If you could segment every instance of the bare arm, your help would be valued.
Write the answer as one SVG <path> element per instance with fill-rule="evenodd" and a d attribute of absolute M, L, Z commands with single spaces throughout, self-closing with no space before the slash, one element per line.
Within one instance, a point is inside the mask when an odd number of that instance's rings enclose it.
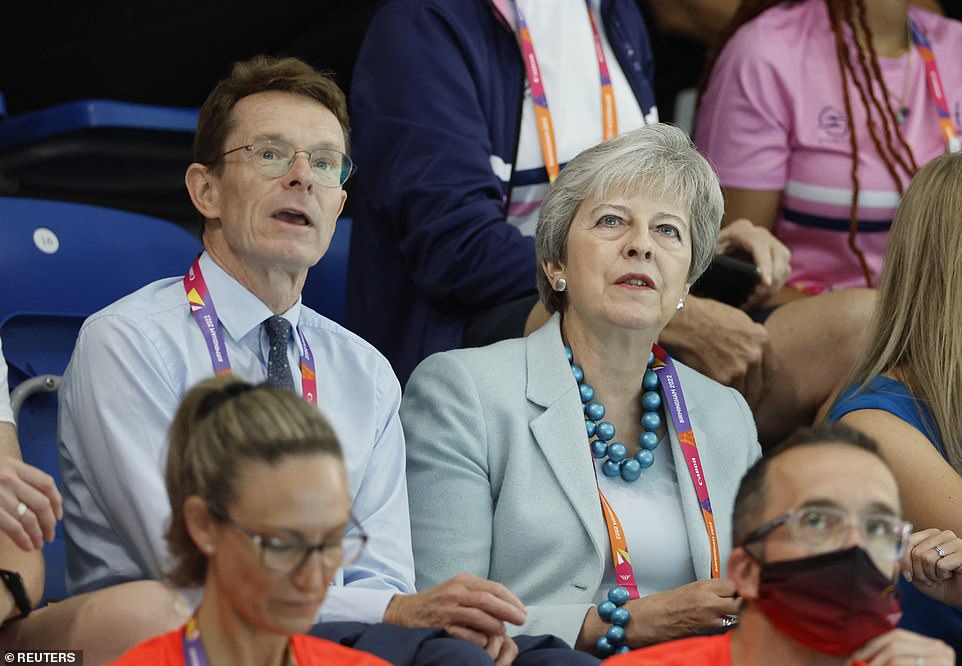
<path fill-rule="evenodd" d="M 773 231 L 782 196 L 782 190 L 752 190 L 736 188 L 723 188 L 726 201 L 723 227 L 740 218 L 746 218 L 756 225 Z"/>
<path fill-rule="evenodd" d="M 962 534 L 962 477 L 943 458 L 922 433 L 901 419 L 886 411 L 869 409 L 862 409 L 845 414 L 839 421 L 865 432 L 877 441 L 883 455 L 890 465 L 899 485 L 903 490 L 903 516 L 914 525 L 916 530 L 936 528 Z"/>
<path fill-rule="evenodd" d="M 23 463 L 13 423 L 0 423 L 0 511 L 4 514 L 0 519 L 0 567 L 20 574 L 31 602 L 37 603 L 42 595 L 44 584 L 44 563 L 40 548 L 43 538 L 52 539 L 56 519 L 60 517 L 60 496 L 51 477 Z M 0 615 L 4 619 L 17 615 L 19 611 L 10 593 L 4 585 L 0 585 Z M 22 518 L 17 515 L 16 508 L 21 500 L 32 508 Z M 26 475 L 36 473 L 28 478 L 43 488 L 39 490 L 31 483 L 28 491 L 22 477 L 24 471 Z"/>
<path fill-rule="evenodd" d="M 768 334 L 764 326 L 755 322 L 743 311 L 717 301 L 689 296 L 684 310 L 675 315 L 659 336 L 659 343 L 671 349 L 673 355 L 686 364 L 721 383 L 737 389 L 753 407 L 764 394 L 776 370 Z"/>
<path fill-rule="evenodd" d="M 0 634 L 0 650 L 83 650 L 85 664 L 111 663 L 132 647 L 148 639 L 182 626 L 189 618 L 193 610 L 192 605 L 179 592 L 156 581 L 145 580 L 113 586 L 93 592 L 77 595 L 38 610 L 25 620 L 8 625 Z"/>
<path fill-rule="evenodd" d="M 781 202 L 782 190 L 751 190 L 736 188 L 723 188 L 726 201 L 725 217 L 722 224 L 726 228 L 747 219 L 755 225 L 774 233 L 774 228 Z M 788 286 L 783 286 L 767 301 L 771 305 L 780 304 L 799 297 L 800 293 Z"/>

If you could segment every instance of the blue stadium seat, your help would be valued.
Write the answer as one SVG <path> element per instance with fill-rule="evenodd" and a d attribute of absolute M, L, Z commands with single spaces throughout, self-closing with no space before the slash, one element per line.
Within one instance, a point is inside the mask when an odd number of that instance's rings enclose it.
<path fill-rule="evenodd" d="M 342 218 L 338 220 L 336 230 L 327 252 L 317 265 L 310 269 L 302 294 L 303 303 L 329 318 L 343 325 L 345 319 L 348 252 L 350 242 L 352 218 Z"/>
<path fill-rule="evenodd" d="M 187 225 L 196 221 L 196 215 L 183 187 L 184 170 L 191 161 L 193 140 L 199 109 L 157 106 L 106 100 L 80 100 L 40 110 L 0 118 L 0 195 L 79 202 L 134 211 Z"/>
<path fill-rule="evenodd" d="M 170 222 L 133 213 L 72 203 L 0 197 L 0 337 L 8 364 L 11 390 L 31 378 L 62 375 L 69 359 L 80 325 L 87 316 L 155 279 L 182 274 L 200 248 L 200 242 L 188 232 Z M 24 459 L 59 479 L 56 439 L 56 394 L 41 392 L 25 400 L 17 423 Z M 65 597 L 63 532 L 59 526 L 57 541 L 44 549 L 47 568 L 46 599 L 59 599 Z"/>

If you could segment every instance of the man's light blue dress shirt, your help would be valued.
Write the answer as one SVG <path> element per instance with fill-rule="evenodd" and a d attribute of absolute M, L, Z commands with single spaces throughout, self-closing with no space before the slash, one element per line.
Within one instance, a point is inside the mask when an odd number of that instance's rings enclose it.
<path fill-rule="evenodd" d="M 194 384 L 214 374 L 206 342 L 190 311 L 181 278 L 169 278 L 152 283 L 91 316 L 82 327 L 60 391 L 60 451 L 63 483 L 65 531 L 68 551 L 67 589 L 75 594 L 135 579 L 160 579 L 172 563 L 163 536 L 171 510 L 164 483 L 168 428 L 182 396 Z M 355 517 L 370 537 L 361 559 L 338 575 L 320 611 L 318 620 L 379 622 L 392 595 L 413 591 L 414 575 L 405 474 L 404 439 L 398 415 L 401 389 L 389 363 L 370 344 L 298 302 L 284 316 L 305 335 L 316 361 L 318 405 L 333 426 L 343 449 Z M 205 252 L 199 262 L 221 323 L 234 375 L 256 384 L 266 379 L 268 344 L 262 322 L 272 314 L 267 306 L 215 264 Z M 293 334 L 287 351 L 296 387 L 300 388 L 300 342 Z"/>

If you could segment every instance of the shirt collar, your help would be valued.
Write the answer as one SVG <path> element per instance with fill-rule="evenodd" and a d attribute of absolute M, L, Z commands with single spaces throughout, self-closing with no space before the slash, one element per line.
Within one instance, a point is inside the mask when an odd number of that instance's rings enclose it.
<path fill-rule="evenodd" d="M 201 256 L 199 262 L 211 298 L 215 306 L 218 319 L 234 340 L 239 340 L 261 325 L 263 321 L 274 314 L 263 302 L 220 267 L 205 250 Z M 290 322 L 294 330 L 298 326 L 302 302 L 300 296 L 294 306 L 280 315 Z"/>

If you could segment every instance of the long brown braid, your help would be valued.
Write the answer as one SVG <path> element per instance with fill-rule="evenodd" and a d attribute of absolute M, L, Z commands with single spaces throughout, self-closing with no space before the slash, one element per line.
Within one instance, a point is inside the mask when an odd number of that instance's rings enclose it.
<path fill-rule="evenodd" d="M 857 258 L 868 286 L 872 286 L 871 272 L 863 253 L 857 244 L 858 220 L 858 202 L 860 183 L 858 175 L 859 149 L 853 118 L 849 87 L 849 81 L 854 85 L 866 114 L 869 134 L 878 153 L 901 194 L 918 167 L 911 149 L 902 135 L 894 112 L 889 103 L 876 52 L 872 43 L 872 35 L 867 22 L 865 0 L 824 0 L 835 40 L 836 54 L 840 72 L 843 102 L 848 125 L 852 158 L 851 166 L 852 196 L 849 211 L 848 245 Z M 699 104 L 712 71 L 723 48 L 739 28 L 777 4 L 796 4 L 802 0 L 742 0 L 732 19 L 723 31 L 709 58 L 699 86 Z M 844 32 L 844 25 L 854 34 L 863 33 L 868 53 L 861 49 L 856 49 L 857 57 L 853 64 Z M 904 180 L 899 175 L 899 169 L 905 174 Z M 893 144 L 893 136 L 898 146 Z"/>

